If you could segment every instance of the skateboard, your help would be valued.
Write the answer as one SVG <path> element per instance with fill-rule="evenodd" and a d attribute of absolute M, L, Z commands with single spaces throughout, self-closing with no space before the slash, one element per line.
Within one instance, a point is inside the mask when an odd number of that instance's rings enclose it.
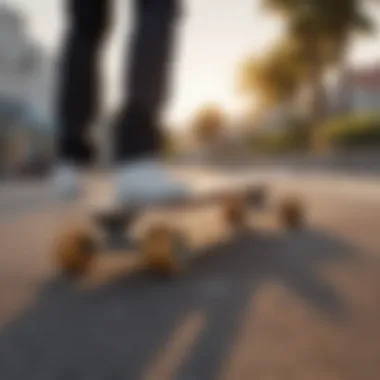
<path fill-rule="evenodd" d="M 211 204 L 219 205 L 220 218 L 236 231 L 240 231 L 245 228 L 247 215 L 251 211 L 265 208 L 268 203 L 268 188 L 264 185 L 247 185 L 215 189 L 207 192 L 194 192 L 192 196 L 182 199 L 169 199 L 158 203 L 129 206 L 122 209 L 103 212 L 96 212 L 90 216 L 88 224 L 75 227 L 71 225 L 62 231 L 56 240 L 55 252 L 56 262 L 59 269 L 63 274 L 78 277 L 84 276 L 91 266 L 97 255 L 108 254 L 115 252 L 121 253 L 134 252 L 134 266 L 139 269 L 153 271 L 168 275 L 179 274 L 188 269 L 192 256 L 191 250 L 186 242 L 186 231 L 181 231 L 176 222 L 165 218 L 165 213 L 171 210 L 178 210 L 188 212 L 193 212 Z M 275 211 L 280 222 L 286 229 L 298 229 L 303 225 L 304 221 L 303 209 L 299 200 L 293 197 L 287 197 L 278 205 Z M 164 215 L 163 220 L 149 223 L 139 238 L 130 235 L 133 226 L 140 216 L 151 210 L 159 211 Z"/>

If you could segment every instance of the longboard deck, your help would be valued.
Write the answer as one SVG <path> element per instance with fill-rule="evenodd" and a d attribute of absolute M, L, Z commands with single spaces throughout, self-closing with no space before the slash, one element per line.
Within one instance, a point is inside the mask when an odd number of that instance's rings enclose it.
<path fill-rule="evenodd" d="M 147 210 L 166 210 L 194 208 L 216 202 L 222 202 L 233 197 L 239 197 L 247 199 L 251 206 L 257 206 L 262 204 L 267 196 L 267 189 L 264 184 L 246 185 L 233 185 L 222 186 L 206 189 L 192 188 L 186 196 L 178 197 L 170 197 L 156 201 L 127 204 L 121 207 L 117 208 L 98 210 L 94 211 L 92 215 L 96 220 L 101 219 L 127 219 L 132 215 L 139 214 Z"/>
<path fill-rule="evenodd" d="M 90 221 L 91 229 L 75 230 L 65 232 L 58 240 L 56 252 L 58 265 L 64 273 L 73 273 L 77 276 L 83 275 L 89 270 L 94 259 L 109 253 L 122 253 L 133 252 L 137 254 L 130 265 L 134 268 L 143 268 L 157 269 L 166 273 L 172 273 L 187 269 L 189 260 L 193 258 L 192 248 L 182 242 L 183 233 L 188 231 L 177 230 L 177 220 L 170 224 L 170 217 L 165 211 L 178 211 L 197 210 L 205 205 L 216 203 L 221 205 L 221 218 L 228 223 L 227 227 L 233 227 L 231 231 L 233 234 L 240 231 L 245 231 L 248 213 L 251 209 L 266 203 L 268 195 L 265 182 L 255 184 L 227 183 L 223 186 L 217 186 L 205 188 L 194 188 L 186 198 L 171 198 L 158 202 L 130 205 L 115 210 L 104 210 L 93 213 Z M 284 226 L 289 229 L 298 229 L 303 223 L 303 215 L 302 208 L 296 200 L 292 199 L 282 205 L 279 210 L 279 215 Z M 163 211 L 163 223 L 155 221 L 137 239 L 130 235 L 132 225 L 143 213 L 156 210 Z M 98 227 L 97 232 L 91 230 L 94 224 Z M 97 233 L 101 231 L 100 241 Z"/>

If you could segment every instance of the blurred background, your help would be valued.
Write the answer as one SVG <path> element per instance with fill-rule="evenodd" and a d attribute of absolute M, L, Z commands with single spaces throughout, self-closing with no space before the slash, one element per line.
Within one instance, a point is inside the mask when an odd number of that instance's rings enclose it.
<path fill-rule="evenodd" d="M 380 142 L 379 108 L 380 104 L 380 8 L 376 1 L 367 0 L 291 2 L 284 0 L 242 0 L 238 2 L 187 0 L 185 6 L 173 69 L 172 95 L 163 116 L 167 139 L 166 153 L 169 157 L 191 160 L 198 146 L 207 147 L 208 159 L 215 163 L 250 162 L 289 160 L 293 163 L 326 163 L 328 156 L 332 166 L 338 158 L 341 166 L 348 160 L 372 163 L 380 158 L 376 155 Z M 57 0 L 1 0 L 0 5 L 0 142 L 1 146 L 0 173 L 1 180 L 31 176 L 38 176 L 48 173 L 54 156 L 54 88 L 59 58 L 58 50 L 64 25 L 61 2 Z M 114 30 L 104 55 L 104 75 L 106 87 L 102 116 L 93 128 L 93 137 L 100 145 L 99 165 L 109 165 L 113 151 L 108 143 L 110 118 L 121 91 L 120 79 L 125 36 L 129 34 L 132 21 L 123 1 L 116 1 Z"/>
<path fill-rule="evenodd" d="M 373 0 L 184 0 L 184 12 L 178 33 L 171 97 L 162 116 L 166 158 L 188 183 L 203 186 L 243 181 L 268 185 L 268 194 L 276 200 L 290 194 L 305 212 L 305 226 L 291 231 L 278 222 L 278 209 L 269 207 L 247 216 L 248 229 L 239 235 L 220 215 L 220 207 L 213 205 L 193 214 L 180 211 L 164 219 L 187 231 L 196 249 L 190 270 L 179 278 L 164 282 L 152 276 L 127 276 L 124 263 L 134 255 L 98 255 L 89 273 L 100 277 L 100 288 L 83 294 L 58 274 L 54 253 L 59 228 L 69 220 L 81 221 L 80 209 L 57 201 L 49 176 L 55 157 L 54 103 L 56 79 L 59 72 L 59 48 L 64 27 L 62 0 L 0 0 L 0 379 L 80 379 L 237 380 L 268 379 L 378 380 L 380 376 L 380 258 L 380 178 L 380 1 Z M 125 42 L 129 42 L 133 20 L 129 7 L 133 1 L 114 0 L 114 25 L 103 58 L 105 92 L 103 106 L 91 137 L 99 146 L 98 168 L 89 188 L 96 193 L 106 193 L 108 182 L 101 171 L 112 163 L 110 120 L 123 90 L 121 81 Z M 116 269 L 123 275 L 121 281 L 107 283 Z"/>

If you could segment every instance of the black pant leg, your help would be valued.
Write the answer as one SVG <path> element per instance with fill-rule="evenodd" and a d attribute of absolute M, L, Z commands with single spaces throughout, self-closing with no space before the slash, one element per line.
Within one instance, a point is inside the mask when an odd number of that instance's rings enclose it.
<path fill-rule="evenodd" d="M 160 113 L 168 95 L 170 67 L 172 53 L 176 32 L 176 22 L 180 13 L 180 0 L 134 0 L 135 18 L 135 28 L 131 48 L 131 58 L 124 82 L 125 92 L 123 102 L 116 119 L 115 132 L 115 138 L 116 158 L 120 161 L 158 154 L 162 147 L 160 121 Z"/>
<path fill-rule="evenodd" d="M 90 125 L 93 121 L 99 106 L 99 98 L 100 88 L 98 68 L 101 43 L 105 34 L 109 20 L 110 0 L 66 0 L 68 26 L 63 47 L 61 60 L 60 77 L 58 85 L 57 113 L 58 133 L 58 155 L 61 160 L 71 160 L 81 163 L 88 163 L 93 157 L 94 152 L 87 140 Z"/>

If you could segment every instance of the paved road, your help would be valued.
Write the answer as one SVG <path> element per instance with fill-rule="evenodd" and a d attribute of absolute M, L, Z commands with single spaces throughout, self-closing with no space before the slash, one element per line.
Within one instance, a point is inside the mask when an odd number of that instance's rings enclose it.
<path fill-rule="evenodd" d="M 367 149 L 362 151 L 334 152 L 322 154 L 294 154 L 275 156 L 260 156 L 244 155 L 232 157 L 225 155 L 209 160 L 214 167 L 221 167 L 228 168 L 232 170 L 241 167 L 281 168 L 288 168 L 290 167 L 299 172 L 330 173 L 344 173 L 356 176 L 369 175 L 378 177 L 380 172 L 380 168 L 378 164 L 380 159 L 380 154 L 378 149 L 370 150 Z"/>
<path fill-rule="evenodd" d="M 0 379 L 227 379 L 378 379 L 380 374 L 380 308 L 377 290 L 380 284 L 378 261 L 380 242 L 378 227 L 380 220 L 380 183 L 374 180 L 332 177 L 295 176 L 291 173 L 263 173 L 259 175 L 274 184 L 276 195 L 290 190 L 304 196 L 309 212 L 309 229 L 289 234 L 280 229 L 270 217 L 252 217 L 252 230 L 240 237 L 230 237 L 211 208 L 191 219 L 179 218 L 179 222 L 192 224 L 195 241 L 201 242 L 200 255 L 190 273 L 177 280 L 167 281 L 135 275 L 89 292 L 80 292 L 72 285 L 54 276 L 48 250 L 59 219 L 67 210 L 55 202 L 48 187 L 41 184 L 2 189 L 0 198 L 0 319 Z M 229 181 L 257 179 L 258 173 L 237 173 L 228 177 Z M 195 178 L 208 186 L 209 178 L 196 171 L 189 171 L 187 177 L 191 180 Z"/>

